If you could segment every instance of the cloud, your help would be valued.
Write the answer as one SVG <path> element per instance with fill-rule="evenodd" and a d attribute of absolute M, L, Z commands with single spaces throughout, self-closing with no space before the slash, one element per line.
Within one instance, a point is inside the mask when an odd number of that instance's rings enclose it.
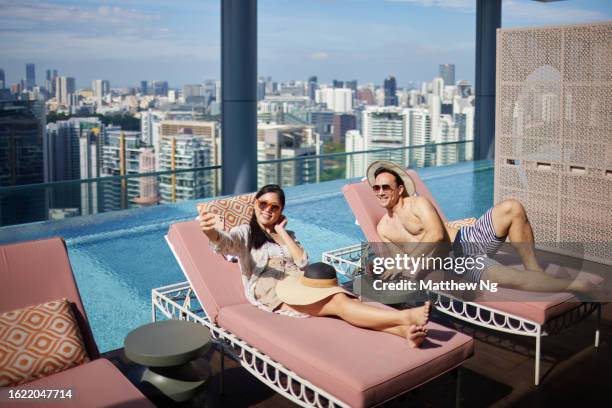
<path fill-rule="evenodd" d="M 610 16 L 598 11 L 571 7 L 565 4 L 550 4 L 528 1 L 504 0 L 502 7 L 502 16 L 510 21 L 519 21 L 521 25 L 526 25 L 526 23 L 543 23 L 548 24 L 571 23 L 581 23 L 605 20 L 610 18 Z"/>
<path fill-rule="evenodd" d="M 177 33 L 164 23 L 168 20 L 153 12 L 117 6 L 99 5 L 92 7 L 81 5 L 52 4 L 48 2 L 35 3 L 28 1 L 18 3 L 7 0 L 0 0 L 0 55 L 7 59 L 38 59 L 81 60 L 105 58 L 124 58 L 132 61 L 141 58 L 171 59 L 177 57 L 189 57 L 199 60 L 218 60 L 220 56 L 218 38 L 191 31 L 189 35 Z"/>
<path fill-rule="evenodd" d="M 388 2 L 397 3 L 408 3 L 423 7 L 431 7 L 444 8 L 458 11 L 467 12 L 474 12 L 475 8 L 476 0 L 387 0 Z"/>
<path fill-rule="evenodd" d="M 521 24 L 534 23 L 556 24 L 563 23 L 580 23 L 610 19 L 610 15 L 599 11 L 573 7 L 570 5 L 563 3 L 556 4 L 552 3 L 547 4 L 530 0 L 503 0 L 502 5 L 502 17 L 506 20 L 512 21 L 519 20 Z M 396 3 L 406 3 L 412 5 L 423 7 L 448 9 L 447 10 L 473 13 L 476 9 L 476 0 L 386 0 L 387 2 Z"/>
<path fill-rule="evenodd" d="M 133 8 L 129 9 L 116 6 L 112 7 L 108 6 L 102 6 L 95 8 L 90 8 L 40 2 L 21 2 L 17 3 L 9 0 L 0 0 L 0 21 L 7 20 L 11 20 L 23 23 L 66 23 L 77 24 L 90 23 L 98 24 L 103 23 L 118 24 L 132 24 L 144 21 L 159 20 L 161 16 L 149 13 L 140 12 Z"/>
<path fill-rule="evenodd" d="M 328 53 L 320 51 L 311 54 L 310 57 L 313 60 L 327 60 L 329 56 Z"/>

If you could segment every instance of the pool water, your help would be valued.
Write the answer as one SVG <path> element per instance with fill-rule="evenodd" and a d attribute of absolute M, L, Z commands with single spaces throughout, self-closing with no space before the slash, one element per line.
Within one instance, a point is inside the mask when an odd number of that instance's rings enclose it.
<path fill-rule="evenodd" d="M 171 223 L 192 219 L 196 216 L 195 200 L 177 204 L 143 208 L 56 221 L 50 221 L 0 229 L 0 243 L 13 242 L 61 235 L 66 241 L 75 277 L 99 348 L 103 352 L 123 347 L 123 340 L 129 331 L 151 320 L 151 289 L 186 280 L 166 243 L 164 237 Z M 288 228 L 294 231 L 309 254 L 311 261 L 321 260 L 321 252 L 354 244 L 363 240 L 363 234 L 356 224 L 352 213 L 341 192 L 342 186 L 356 180 L 338 180 L 323 183 L 286 188 L 287 202 L 285 213 L 289 220 Z M 465 163 L 443 167 L 420 169 L 419 174 L 450 220 L 481 215 L 493 204 L 493 169 L 491 161 Z"/>

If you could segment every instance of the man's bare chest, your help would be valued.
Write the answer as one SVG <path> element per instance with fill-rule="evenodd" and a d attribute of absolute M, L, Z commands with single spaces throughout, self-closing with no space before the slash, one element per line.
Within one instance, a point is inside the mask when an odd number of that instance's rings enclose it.
<path fill-rule="evenodd" d="M 419 242 L 423 232 L 423 227 L 416 217 L 405 217 L 408 219 L 401 219 L 397 216 L 392 218 L 386 218 L 383 222 L 383 226 L 384 236 L 386 240 L 397 243 L 404 242 Z"/>

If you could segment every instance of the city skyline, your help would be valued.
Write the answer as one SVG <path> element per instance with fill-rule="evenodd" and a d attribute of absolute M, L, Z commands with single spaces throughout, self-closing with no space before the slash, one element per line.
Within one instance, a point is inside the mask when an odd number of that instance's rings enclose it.
<path fill-rule="evenodd" d="M 219 1 L 187 1 L 169 4 L 157 1 L 88 1 L 18 2 L 0 0 L 0 23 L 4 27 L 0 36 L 1 67 L 5 70 L 7 87 L 26 77 L 25 63 L 36 63 L 36 79 L 40 86 L 46 69 L 58 69 L 61 75 L 76 78 L 78 88 L 89 88 L 93 79 L 108 79 L 114 87 L 137 86 L 140 80 L 167 80 L 172 88 L 219 78 L 220 40 Z M 388 0 L 383 2 L 370 0 L 322 0 L 310 1 L 260 0 L 258 14 L 259 34 L 259 73 L 277 80 L 304 80 L 316 74 L 322 84 L 337 79 L 379 84 L 389 75 L 396 76 L 398 87 L 431 79 L 439 64 L 452 63 L 457 67 L 456 78 L 473 82 L 474 72 L 475 0 Z M 529 0 L 503 0 L 502 27 L 592 22 L 612 19 L 612 5 L 609 1 L 593 0 L 540 3 Z"/>

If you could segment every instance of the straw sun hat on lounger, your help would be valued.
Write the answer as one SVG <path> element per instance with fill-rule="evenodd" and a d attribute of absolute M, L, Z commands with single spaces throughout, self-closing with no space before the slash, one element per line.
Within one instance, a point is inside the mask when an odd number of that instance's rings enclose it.
<path fill-rule="evenodd" d="M 355 295 L 338 286 L 338 282 L 334 268 L 321 262 L 308 265 L 305 269 L 303 277 L 299 277 L 288 276 L 277 284 L 276 289 L 278 297 L 284 302 L 290 305 L 307 305 L 315 303 L 337 293 L 345 293 L 350 296 L 355 297 Z"/>

